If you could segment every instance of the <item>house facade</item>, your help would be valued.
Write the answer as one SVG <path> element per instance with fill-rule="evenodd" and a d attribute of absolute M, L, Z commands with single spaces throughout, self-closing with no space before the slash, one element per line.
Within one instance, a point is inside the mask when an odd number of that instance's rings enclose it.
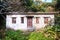
<path fill-rule="evenodd" d="M 16 30 L 31 30 L 43 28 L 48 25 L 54 25 L 54 14 L 57 12 L 9 12 L 8 14 L 7 12 L 6 19 L 6 28 L 10 28 Z"/>

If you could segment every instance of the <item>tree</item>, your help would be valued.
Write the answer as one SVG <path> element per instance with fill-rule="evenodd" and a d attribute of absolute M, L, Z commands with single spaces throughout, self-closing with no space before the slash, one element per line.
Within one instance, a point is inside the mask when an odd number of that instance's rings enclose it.
<path fill-rule="evenodd" d="M 6 0 L 1 0 L 3 1 L 0 0 L 0 14 L 3 12 L 7 11 L 7 9 L 8 5 Z"/>
<path fill-rule="evenodd" d="M 43 12 L 47 11 L 46 10 L 49 6 L 53 8 L 52 9 L 54 9 L 54 5 L 56 4 L 52 4 L 55 2 L 48 3 L 47 1 L 46 3 L 46 0 L 45 1 L 45 2 L 40 1 L 42 0 L 34 0 L 36 1 L 28 0 L 23 1 L 25 2 L 24 5 L 25 3 L 25 7 L 28 12 L 30 10 L 36 12 L 38 11 Z M 54 11 L 55 10 L 53 10 L 53 11 Z"/>
<path fill-rule="evenodd" d="M 55 0 L 56 2 L 55 7 L 56 11 L 59 11 L 60 13 L 60 0 Z M 59 25 L 60 23 L 60 14 L 56 14 L 55 17 L 55 24 Z"/>
<path fill-rule="evenodd" d="M 7 0 L 7 1 L 9 5 L 9 7 L 8 7 L 10 11 L 21 11 L 19 12 L 24 11 L 23 0 Z M 23 9 L 23 10 L 22 11 L 22 9 Z"/>
<path fill-rule="evenodd" d="M 7 7 L 8 9 L 8 5 L 6 0 L 0 0 L 0 29 L 5 28 L 6 22 L 6 18 L 5 20 L 6 16 L 7 15 L 4 13 L 8 11 Z"/>
<path fill-rule="evenodd" d="M 30 11 L 31 10 L 31 6 L 34 4 L 33 0 L 23 0 L 24 3 L 23 4 L 25 8 L 25 11 Z"/>
<path fill-rule="evenodd" d="M 57 5 L 56 3 L 55 7 L 58 12 L 60 9 L 60 0 L 57 0 Z"/>

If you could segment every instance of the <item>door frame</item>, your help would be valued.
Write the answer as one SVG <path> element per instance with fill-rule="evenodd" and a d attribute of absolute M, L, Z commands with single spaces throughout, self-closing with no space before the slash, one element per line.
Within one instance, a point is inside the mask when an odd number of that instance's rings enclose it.
<path fill-rule="evenodd" d="M 33 26 L 33 16 L 26 16 L 27 18 L 27 28 L 32 28 Z M 32 24 L 32 26 L 30 27 L 28 27 L 28 18 L 31 18 Z"/>

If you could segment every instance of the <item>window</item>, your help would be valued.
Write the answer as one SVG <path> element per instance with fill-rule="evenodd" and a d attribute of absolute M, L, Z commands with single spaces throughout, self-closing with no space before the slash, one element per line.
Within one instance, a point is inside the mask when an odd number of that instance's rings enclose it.
<path fill-rule="evenodd" d="M 48 17 L 44 17 L 44 23 L 47 24 L 48 24 Z"/>
<path fill-rule="evenodd" d="M 21 23 L 24 23 L 24 17 L 21 17 Z"/>
<path fill-rule="evenodd" d="M 39 17 L 36 17 L 36 23 L 39 23 Z"/>
<path fill-rule="evenodd" d="M 16 17 L 12 17 L 12 23 L 16 23 Z"/>

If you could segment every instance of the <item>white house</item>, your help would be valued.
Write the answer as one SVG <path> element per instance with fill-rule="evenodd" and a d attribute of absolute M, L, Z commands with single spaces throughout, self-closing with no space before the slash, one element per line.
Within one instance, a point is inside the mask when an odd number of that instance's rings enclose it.
<path fill-rule="evenodd" d="M 11 28 L 17 30 L 30 30 L 39 29 L 44 27 L 49 24 L 54 25 L 54 14 L 58 12 L 9 12 L 8 14 L 7 12 L 6 19 L 6 28 Z"/>

